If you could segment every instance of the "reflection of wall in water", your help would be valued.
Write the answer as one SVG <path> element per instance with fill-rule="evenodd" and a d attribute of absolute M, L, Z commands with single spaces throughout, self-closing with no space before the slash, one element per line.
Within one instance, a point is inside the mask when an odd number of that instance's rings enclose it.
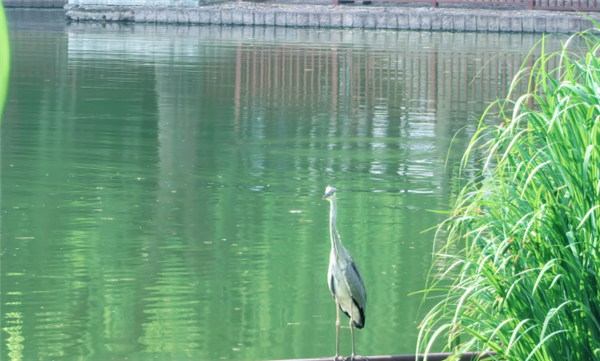
<path fill-rule="evenodd" d="M 146 62 L 155 67 L 158 99 L 161 165 L 171 169 L 173 160 L 201 163 L 215 161 L 211 148 L 199 151 L 201 130 L 215 130 L 232 121 L 238 140 L 263 140 L 268 133 L 284 138 L 340 138 L 341 142 L 329 142 L 325 150 L 370 149 L 376 151 L 397 150 L 400 159 L 395 163 L 374 161 L 366 171 L 372 174 L 397 173 L 408 180 L 417 175 L 424 181 L 438 183 L 447 176 L 431 173 L 431 161 L 445 159 L 450 144 L 447 134 L 454 134 L 466 125 L 465 136 L 473 135 L 476 122 L 489 103 L 505 96 L 528 51 L 538 38 L 535 34 L 455 33 L 402 32 L 297 29 L 285 28 L 162 26 L 138 24 L 131 26 L 112 24 L 94 34 L 92 24 L 73 24 L 68 54 L 86 57 L 125 57 L 133 62 Z M 265 156 L 259 150 L 238 156 L 242 168 L 263 169 Z M 298 160 L 300 167 L 337 169 L 331 159 L 320 164 L 315 154 L 308 152 L 309 158 Z M 183 76 L 180 67 L 200 65 L 210 74 Z M 507 44 L 519 51 L 498 53 Z M 352 158 L 343 167 L 361 167 Z M 205 99 L 217 95 L 217 104 L 206 103 Z M 307 149 L 319 150 L 319 145 L 302 145 Z M 108 41 L 104 33 L 119 32 Z M 526 88 L 522 82 L 515 93 L 522 93 Z M 230 105 L 233 109 L 233 119 L 226 111 Z M 275 163 L 289 160 L 275 157 Z M 86 35 L 79 35 L 79 28 L 86 31 Z M 401 143 L 392 139 L 410 139 Z M 288 117 L 286 112 L 294 112 L 294 117 Z M 404 188 L 413 190 L 414 184 Z"/>
<path fill-rule="evenodd" d="M 203 141 L 207 136 L 213 137 L 218 128 L 226 124 L 227 102 L 231 107 L 234 76 L 230 71 L 234 66 L 235 57 L 230 56 L 231 61 L 222 61 L 226 56 L 218 47 L 204 46 L 193 47 L 194 52 L 184 51 L 182 45 L 175 41 L 171 52 L 157 62 L 155 68 L 156 80 L 155 87 L 157 95 L 158 114 L 159 166 L 161 170 L 160 188 L 162 193 L 159 197 L 166 199 L 173 189 L 185 190 L 186 194 L 181 198 L 181 202 L 196 202 L 199 198 L 197 181 L 192 175 L 202 168 L 210 166 L 218 157 L 214 150 L 207 147 Z M 179 215 L 187 220 L 186 227 L 214 227 L 212 222 L 199 219 L 198 215 Z M 182 72 L 181 67 L 190 66 L 193 72 Z M 172 215 L 158 218 L 168 222 Z M 214 103 L 215 98 L 223 99 L 223 103 Z M 181 208 L 188 210 L 196 208 L 188 205 Z M 204 71 L 210 72 L 207 77 Z"/>
<path fill-rule="evenodd" d="M 156 93 L 158 97 L 160 154 L 161 169 L 189 168 L 214 161 L 220 155 L 223 167 L 242 167 L 258 174 L 266 167 L 264 159 L 272 159 L 271 167 L 291 160 L 272 154 L 268 158 L 260 147 L 241 153 L 235 150 L 227 157 L 202 148 L 202 133 L 232 127 L 237 132 L 232 142 L 263 141 L 269 133 L 283 139 L 315 139 L 311 144 L 295 144 L 306 150 L 293 160 L 300 169 L 354 169 L 372 174 L 399 174 L 406 182 L 397 186 L 406 191 L 419 191 L 417 180 L 441 187 L 440 192 L 446 193 L 448 175 L 434 174 L 431 162 L 445 160 L 450 144 L 448 134 L 454 134 L 466 125 L 465 137 L 472 135 L 487 104 L 505 96 L 529 49 L 539 37 L 532 34 L 394 32 L 359 30 L 327 30 L 247 27 L 124 25 L 70 24 L 69 55 L 72 62 L 79 58 L 110 59 L 116 57 L 154 68 Z M 371 164 L 364 170 L 364 161 L 346 155 L 343 160 L 320 159 L 320 151 L 371 149 L 375 155 L 392 150 L 399 157 L 395 162 L 375 156 Z M 184 76 L 181 67 L 202 70 Z M 508 43 L 515 52 L 498 53 L 498 49 L 507 48 Z M 515 93 L 522 93 L 526 88 L 522 82 Z M 324 147 L 319 139 L 332 139 Z M 458 158 L 462 151 L 459 145 L 454 151 Z"/>
<path fill-rule="evenodd" d="M 431 173 L 431 161 L 445 158 L 450 144 L 448 134 L 454 134 L 467 124 L 466 136 L 474 134 L 478 124 L 472 120 L 479 118 L 489 104 L 506 96 L 513 80 L 537 37 L 520 35 L 447 33 L 437 34 L 418 32 L 326 32 L 327 35 L 308 33 L 303 38 L 298 32 L 294 33 L 296 42 L 283 45 L 247 44 L 238 46 L 236 54 L 235 116 L 236 126 L 248 132 L 245 136 L 253 138 L 259 135 L 249 130 L 263 128 L 265 110 L 291 106 L 302 112 L 305 108 L 307 118 L 327 117 L 329 122 L 328 130 L 321 129 L 318 121 L 311 124 L 291 124 L 282 121 L 277 126 L 295 128 L 288 130 L 290 136 L 303 132 L 318 137 L 365 138 L 365 143 L 339 141 L 345 149 L 368 147 L 374 150 L 397 150 L 400 158 L 396 167 L 390 167 L 390 163 L 374 161 L 368 171 L 372 174 L 391 173 L 396 172 L 408 178 L 419 174 L 426 182 L 438 182 L 448 176 Z M 498 44 L 511 42 L 520 52 L 498 53 Z M 515 94 L 522 94 L 526 89 L 526 81 L 521 81 L 516 87 Z M 395 143 L 389 139 L 411 139 L 408 143 Z M 329 150 L 334 150 L 336 141 L 332 140 Z M 432 157 L 431 150 L 438 154 Z"/>
<path fill-rule="evenodd" d="M 388 108 L 401 104 L 408 109 L 418 109 L 425 112 L 455 112 L 482 113 L 488 103 L 504 98 L 508 91 L 512 79 L 522 64 L 529 49 L 534 43 L 535 37 L 520 36 L 521 44 L 515 47 L 524 50 L 520 52 L 499 53 L 494 46 L 506 34 L 479 34 L 445 33 L 441 44 L 433 44 L 430 34 L 404 32 L 393 35 L 383 33 L 387 40 L 407 47 L 382 50 L 378 48 L 353 50 L 351 42 L 342 41 L 338 44 L 292 44 L 269 46 L 240 46 L 236 55 L 240 72 L 236 79 L 236 102 L 240 102 L 240 95 L 247 100 L 260 99 L 275 92 L 281 92 L 286 95 L 280 100 L 284 103 L 299 101 L 311 103 L 329 101 L 333 110 L 346 105 L 358 113 L 365 104 L 385 103 Z M 374 44 L 381 44 L 378 34 L 372 34 Z M 470 38 L 474 38 L 465 50 L 464 44 Z M 524 82 L 518 92 L 525 90 Z"/>

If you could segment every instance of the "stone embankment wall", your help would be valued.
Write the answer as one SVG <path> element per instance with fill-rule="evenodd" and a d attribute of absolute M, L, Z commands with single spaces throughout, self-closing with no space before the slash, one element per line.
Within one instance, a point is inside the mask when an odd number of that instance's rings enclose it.
<path fill-rule="evenodd" d="M 94 5 L 117 6 L 164 6 L 187 7 L 193 7 L 202 5 L 207 2 L 203 0 L 68 0 L 68 5 Z"/>
<path fill-rule="evenodd" d="M 68 0 L 2 0 L 3 6 L 9 8 L 15 7 L 38 8 L 63 8 L 67 4 Z"/>
<path fill-rule="evenodd" d="M 201 24 L 304 27 L 416 30 L 511 32 L 570 33 L 593 28 L 593 23 L 582 14 L 574 12 L 528 11 L 462 9 L 396 8 L 371 6 L 367 7 L 352 7 L 317 5 L 282 5 L 266 4 L 226 3 L 196 7 L 174 7 L 144 6 L 116 7 L 83 5 L 74 7 L 67 12 L 67 18 L 73 21 L 105 21 L 190 24 Z M 600 14 L 587 14 L 593 18 L 600 20 Z"/>

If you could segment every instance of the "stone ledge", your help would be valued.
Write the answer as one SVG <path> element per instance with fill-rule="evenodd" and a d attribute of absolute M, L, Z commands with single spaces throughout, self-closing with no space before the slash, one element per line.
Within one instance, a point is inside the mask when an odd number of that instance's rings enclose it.
<path fill-rule="evenodd" d="M 141 22 L 152 23 L 240 25 L 251 26 L 261 26 L 347 28 L 412 30 L 509 32 L 572 33 L 591 28 L 592 24 L 583 14 L 571 12 L 512 10 L 450 9 L 370 7 L 366 8 L 317 5 L 269 5 L 241 3 L 224 3 L 195 7 L 133 6 L 97 6 L 83 5 L 72 7 L 66 14 L 67 19 L 73 21 Z M 600 14 L 586 13 L 592 18 L 600 21 Z"/>
<path fill-rule="evenodd" d="M 2 3 L 5 8 L 19 7 L 32 8 L 63 8 L 67 4 L 68 0 L 2 0 Z"/>

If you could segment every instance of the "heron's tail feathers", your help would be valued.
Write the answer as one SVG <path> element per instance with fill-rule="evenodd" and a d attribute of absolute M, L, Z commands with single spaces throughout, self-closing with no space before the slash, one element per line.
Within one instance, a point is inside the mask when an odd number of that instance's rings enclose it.
<path fill-rule="evenodd" d="M 340 304 L 339 308 L 347 317 L 352 318 L 352 321 L 355 328 L 361 329 L 364 327 L 365 323 L 366 316 L 364 307 L 360 307 L 356 302 L 356 300 L 352 299 L 354 308 L 359 311 L 357 316 L 353 318 L 348 311 L 343 308 L 341 304 Z"/>
<path fill-rule="evenodd" d="M 359 329 L 362 329 L 364 326 L 364 319 L 362 323 L 360 323 L 360 324 L 355 321 L 353 321 L 355 327 Z"/>
<path fill-rule="evenodd" d="M 353 298 L 354 307 L 355 306 L 358 310 L 360 315 L 359 319 L 353 319 L 354 326 L 359 329 L 361 329 L 364 327 L 366 318 L 365 309 L 364 307 L 360 307 Z"/>

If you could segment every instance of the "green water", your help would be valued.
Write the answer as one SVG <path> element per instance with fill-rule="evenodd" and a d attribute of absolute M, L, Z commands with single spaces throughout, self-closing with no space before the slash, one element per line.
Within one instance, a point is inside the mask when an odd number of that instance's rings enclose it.
<path fill-rule="evenodd" d="M 457 164 L 484 108 L 507 91 L 508 83 L 537 37 L 531 35 L 368 31 L 269 28 L 64 24 L 62 11 L 9 10 L 13 55 L 12 77 L 1 137 L 2 202 L 1 207 L 2 360 L 266 360 L 334 355 L 335 348 L 335 307 L 326 283 L 330 246 L 328 235 L 328 204 L 320 200 L 327 184 L 339 188 L 338 226 L 342 240 L 357 262 L 368 291 L 366 326 L 356 334 L 357 352 L 362 355 L 414 353 L 418 322 L 432 303 L 407 294 L 424 289 L 434 250 L 433 232 L 422 233 L 445 218 L 432 210 L 448 210 L 459 185 Z M 350 354 L 350 330 L 342 329 L 342 355 Z M 451 138 L 460 130 L 449 153 Z"/>

